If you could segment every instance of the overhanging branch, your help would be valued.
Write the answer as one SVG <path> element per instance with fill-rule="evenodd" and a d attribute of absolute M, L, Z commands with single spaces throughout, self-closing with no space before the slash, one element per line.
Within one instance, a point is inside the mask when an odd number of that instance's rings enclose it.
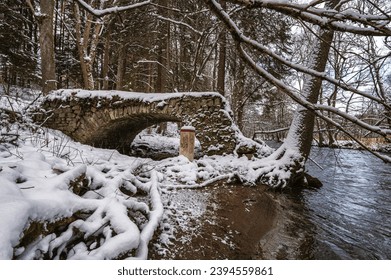
<path fill-rule="evenodd" d="M 391 21 L 391 15 L 383 12 L 379 15 L 363 14 L 350 10 L 340 11 L 324 8 L 315 7 L 318 1 L 308 4 L 301 4 L 278 0 L 222 0 L 225 1 L 241 5 L 247 8 L 266 8 L 280 13 L 296 19 L 300 19 L 321 27 L 338 31 L 368 36 L 391 36 L 391 28 L 388 26 Z"/>
<path fill-rule="evenodd" d="M 149 0 L 129 5 L 117 7 L 119 6 L 117 6 L 104 9 L 96 9 L 94 8 L 83 0 L 73 0 L 80 4 L 80 6 L 88 12 L 97 17 L 101 17 L 104 16 L 108 14 L 118 13 L 123 11 L 130 10 L 141 7 L 147 5 L 151 4 L 151 0 Z"/>
<path fill-rule="evenodd" d="M 331 83 L 343 89 L 354 93 L 362 96 L 383 105 L 386 109 L 391 109 L 391 106 L 386 101 L 382 99 L 359 90 L 333 78 L 327 75 L 326 73 L 317 71 L 292 62 L 286 59 L 267 48 L 258 42 L 244 35 L 236 24 L 218 3 L 214 0 L 207 0 L 207 2 L 211 8 L 214 13 L 222 20 L 229 29 L 234 40 L 242 43 L 253 48 L 258 51 L 273 58 L 291 68 L 299 72 L 306 74 L 311 75 Z"/>

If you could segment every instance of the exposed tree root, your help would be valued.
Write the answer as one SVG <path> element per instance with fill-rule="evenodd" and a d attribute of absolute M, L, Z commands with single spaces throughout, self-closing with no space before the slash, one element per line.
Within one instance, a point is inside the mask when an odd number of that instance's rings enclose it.
<path fill-rule="evenodd" d="M 257 161 L 250 165 L 248 173 L 240 176 L 242 182 L 246 182 L 252 184 L 264 184 L 272 188 L 286 188 L 295 186 L 304 182 L 305 169 L 304 168 L 304 159 L 297 150 L 288 148 L 283 145 L 268 157 L 264 159 Z"/>
<path fill-rule="evenodd" d="M 68 217 L 58 217 L 56 221 L 40 220 L 30 220 L 23 233 L 18 245 L 14 247 L 14 259 L 104 259 L 147 258 L 147 247 L 155 228 L 159 225 L 162 209 L 161 201 L 157 198 L 158 194 L 158 178 L 153 172 L 148 172 L 149 181 L 145 182 L 140 181 L 137 177 L 124 171 L 119 175 L 124 177 L 119 178 L 117 182 L 109 180 L 111 184 L 100 183 L 105 186 L 96 187 L 96 181 L 105 180 L 93 172 L 88 174 L 85 168 L 76 168 L 58 175 L 63 177 L 62 182 L 66 185 L 68 190 L 80 197 L 80 205 L 81 211 L 77 211 Z M 105 187 L 110 189 L 114 184 L 113 194 L 99 195 L 99 191 L 103 192 Z M 143 202 L 129 195 L 135 195 L 138 189 L 144 198 Z M 121 190 L 128 190 L 124 194 Z"/>

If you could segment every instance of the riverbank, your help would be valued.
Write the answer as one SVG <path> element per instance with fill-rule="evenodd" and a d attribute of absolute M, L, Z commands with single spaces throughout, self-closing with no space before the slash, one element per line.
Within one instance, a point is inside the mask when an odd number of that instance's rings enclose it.
<path fill-rule="evenodd" d="M 263 259 L 263 251 L 260 245 L 261 238 L 275 226 L 277 215 L 276 204 L 266 190 L 265 186 L 250 187 L 236 184 L 229 184 L 225 182 L 219 182 L 198 190 L 184 189 L 166 195 L 170 197 L 176 197 L 177 204 L 180 197 L 184 206 L 189 200 L 193 199 L 191 206 L 197 208 L 203 208 L 203 213 L 199 216 L 186 215 L 185 217 L 175 217 L 184 213 L 178 212 L 172 213 L 171 220 L 181 220 L 185 226 L 179 224 L 169 245 L 163 248 L 160 246 L 159 235 L 155 236 L 155 240 L 152 244 L 150 259 Z"/>
<path fill-rule="evenodd" d="M 221 260 L 225 259 L 242 260 L 249 260 L 253 259 L 264 260 L 278 259 L 283 260 L 310 259 L 319 259 L 336 260 L 343 259 L 331 244 L 325 243 L 316 236 L 316 227 L 307 214 L 308 210 L 302 200 L 304 189 L 284 192 L 274 191 L 262 185 L 252 187 L 221 181 L 201 189 L 183 189 L 163 195 L 165 201 L 171 201 L 175 206 L 175 210 L 165 220 L 169 234 L 162 227 L 157 231 L 149 247 L 149 259 L 192 260 Z M 166 211 L 170 212 L 173 208 L 168 207 Z"/>
<path fill-rule="evenodd" d="M 319 144 L 313 145 L 320 148 L 327 148 L 344 149 L 365 150 L 365 149 L 356 142 L 352 140 L 345 140 L 343 141 L 336 141 L 336 143 L 331 145 L 317 145 Z M 369 141 L 362 141 L 370 150 L 383 153 L 391 153 L 391 143 L 387 143 L 384 141 L 373 141 L 367 140 Z"/>
<path fill-rule="evenodd" d="M 389 166 L 367 152 L 349 149 L 312 148 L 312 156 L 319 165 L 309 162 L 307 167 L 310 174 L 322 180 L 323 186 L 319 188 L 309 188 L 280 191 L 266 190 L 261 187 L 249 187 L 219 182 L 209 187 L 198 189 L 182 189 L 165 196 L 165 200 L 183 201 L 179 204 L 172 203 L 178 211 L 173 215 L 179 223 L 175 223 L 174 238 L 168 245 L 155 247 L 155 243 L 151 243 L 151 259 L 210 259 L 313 259 L 317 260 L 386 259 L 391 258 L 391 224 L 388 218 L 391 212 L 391 173 Z M 191 214 L 190 207 L 197 209 L 196 213 Z M 254 234 L 255 227 L 261 232 Z M 251 209 L 247 207 L 250 202 Z"/>

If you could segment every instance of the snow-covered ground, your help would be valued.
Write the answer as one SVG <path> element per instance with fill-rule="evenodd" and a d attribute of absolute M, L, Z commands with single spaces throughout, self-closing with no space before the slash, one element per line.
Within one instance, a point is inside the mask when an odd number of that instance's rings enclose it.
<path fill-rule="evenodd" d="M 204 208 L 201 197 L 181 197 L 175 190 L 183 188 L 200 188 L 212 182 L 233 177 L 235 173 L 244 175 L 249 171 L 248 166 L 253 162 L 245 157 L 238 158 L 233 155 L 224 156 L 204 157 L 193 162 L 182 156 L 178 156 L 158 161 L 148 159 L 125 156 L 114 150 L 99 149 L 74 142 L 58 131 L 48 130 L 34 133 L 14 125 L 13 129 L 4 134 L 20 135 L 16 146 L 6 143 L 0 144 L 0 228 L 0 259 L 38 259 L 42 258 L 93 259 L 136 258 L 144 259 L 148 257 L 147 246 L 158 227 L 163 231 L 160 239 L 162 249 L 170 245 L 170 239 L 175 238 L 176 226 L 186 232 L 185 215 L 200 216 Z M 34 223 L 40 225 L 41 232 L 33 235 L 35 239 L 29 244 L 23 238 L 27 231 Z M 171 200 L 165 202 L 162 197 Z M 196 207 L 192 204 L 197 199 Z"/>
<path fill-rule="evenodd" d="M 0 259 L 8 259 L 61 258 L 62 253 L 66 258 L 87 258 L 108 259 L 115 258 L 126 252 L 136 249 L 135 257 L 146 258 L 146 247 L 162 216 L 163 208 L 158 189 L 158 175 L 153 171 L 149 172 L 148 181 L 140 181 L 135 174 L 143 175 L 144 160 L 123 156 L 114 151 L 98 150 L 72 142 L 63 135 L 55 132 L 48 132 L 39 136 L 26 133 L 20 135 L 19 146 L 0 145 L 0 225 L 2 229 L 0 236 Z M 21 247 L 20 242 L 24 231 L 34 223 L 41 223 L 42 230 L 31 243 Z M 64 223 L 68 221 L 69 225 L 61 232 L 52 232 L 49 224 Z M 128 217 L 131 211 L 135 212 L 133 220 Z M 142 193 L 142 198 L 134 198 L 138 193 Z"/>
<path fill-rule="evenodd" d="M 269 168 L 271 162 L 261 163 L 257 160 L 233 155 L 202 157 L 192 162 L 182 156 L 176 156 L 157 161 L 150 159 L 123 155 L 114 150 L 100 149 L 78 143 L 58 131 L 37 127 L 24 117 L 18 122 L 9 123 L 9 115 L 3 109 L 10 110 L 10 103 L 13 110 L 23 113 L 29 102 L 14 103 L 17 99 L 4 99 L 3 96 L 0 103 L 1 124 L 0 143 L 0 259 L 124 259 L 131 258 L 148 259 L 148 245 L 155 234 L 159 233 L 157 246 L 164 250 L 175 236 L 178 227 L 183 231 L 187 229 L 185 215 L 203 215 L 203 197 L 182 197 L 176 190 L 186 188 L 201 188 L 208 184 L 222 179 L 241 178 L 250 183 L 256 180 L 258 172 L 264 168 Z M 164 150 L 165 144 L 170 150 L 177 141 L 174 134 L 170 138 L 144 134 L 140 138 L 149 137 L 149 142 L 160 144 Z"/>

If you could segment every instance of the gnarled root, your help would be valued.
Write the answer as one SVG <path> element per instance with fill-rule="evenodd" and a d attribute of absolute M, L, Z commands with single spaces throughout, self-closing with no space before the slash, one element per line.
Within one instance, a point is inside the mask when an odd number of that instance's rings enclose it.
<path fill-rule="evenodd" d="M 242 180 L 250 182 L 254 184 L 264 184 L 272 188 L 284 188 L 293 186 L 298 184 L 304 180 L 304 168 L 305 160 L 297 150 L 288 148 L 283 145 L 281 147 L 268 157 L 256 162 L 250 166 L 248 173 L 243 177 L 242 175 Z"/>

